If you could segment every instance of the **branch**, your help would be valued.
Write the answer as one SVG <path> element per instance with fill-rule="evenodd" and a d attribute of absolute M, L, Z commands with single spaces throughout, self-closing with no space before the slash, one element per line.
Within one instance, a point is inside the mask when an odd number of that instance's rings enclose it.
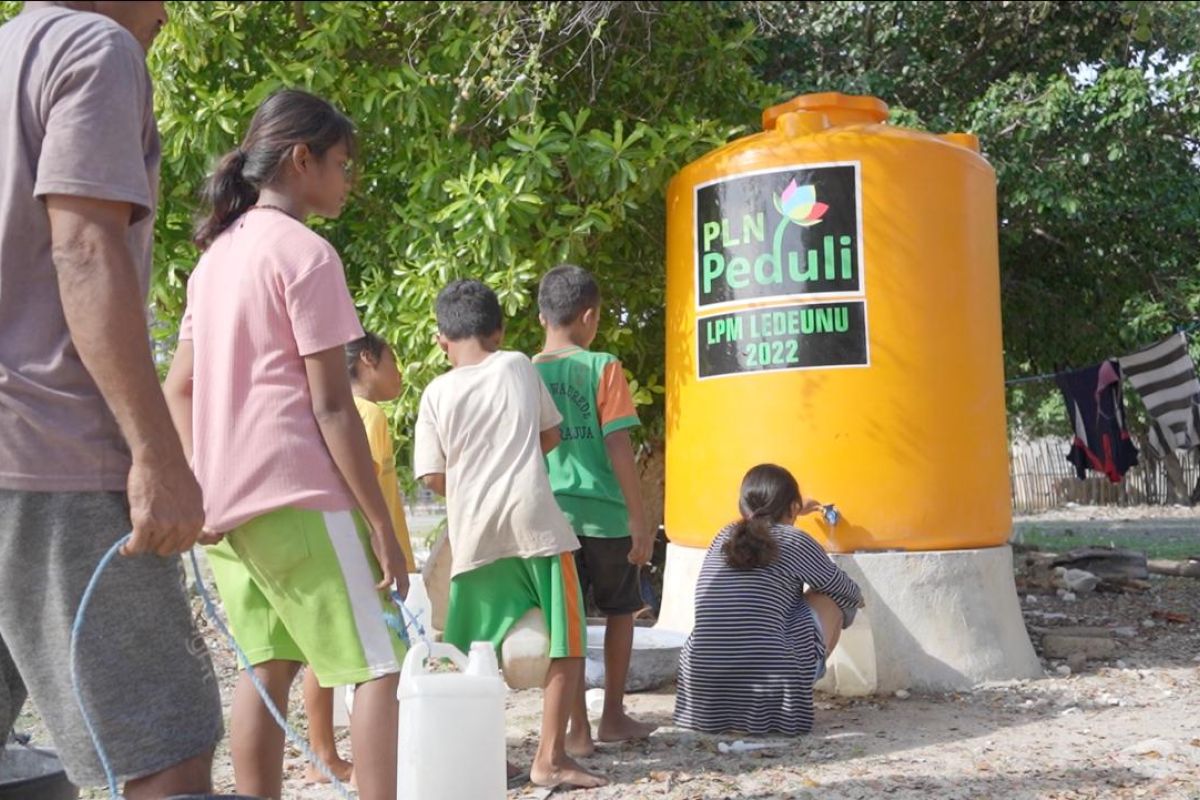
<path fill-rule="evenodd" d="M 1041 228 L 1036 226 L 1031 229 L 1035 235 L 1047 240 L 1060 247 L 1067 249 L 1068 245 L 1062 240 L 1050 234 Z"/>
<path fill-rule="evenodd" d="M 292 9 L 298 30 L 302 31 L 307 31 L 310 27 L 310 23 L 305 12 L 303 0 L 293 0 L 292 5 Z"/>

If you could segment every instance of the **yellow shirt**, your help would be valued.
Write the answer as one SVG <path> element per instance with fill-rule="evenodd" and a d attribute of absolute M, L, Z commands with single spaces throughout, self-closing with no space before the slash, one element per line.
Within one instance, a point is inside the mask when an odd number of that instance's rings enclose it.
<path fill-rule="evenodd" d="M 385 414 L 377 404 L 356 396 L 354 400 L 364 424 L 377 476 L 392 522 L 396 536 L 405 558 L 408 572 L 416 572 L 416 567 L 404 511 L 403 500 L 398 484 L 392 440 Z"/>

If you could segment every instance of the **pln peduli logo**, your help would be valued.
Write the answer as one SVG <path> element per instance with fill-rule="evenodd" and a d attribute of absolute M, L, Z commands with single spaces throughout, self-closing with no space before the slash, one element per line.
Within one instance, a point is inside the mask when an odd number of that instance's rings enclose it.
<path fill-rule="evenodd" d="M 820 222 L 830 207 L 826 204 L 818 201 L 816 195 L 816 187 L 811 184 L 799 186 L 793 178 L 782 193 L 774 196 L 774 205 L 785 220 L 804 227 L 810 227 Z"/>

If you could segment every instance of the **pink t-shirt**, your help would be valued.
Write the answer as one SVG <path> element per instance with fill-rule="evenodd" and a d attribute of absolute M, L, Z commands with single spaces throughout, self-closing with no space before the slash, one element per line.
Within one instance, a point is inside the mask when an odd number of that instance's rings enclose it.
<path fill-rule="evenodd" d="M 324 511 L 346 510 L 355 507 L 353 497 L 336 467 L 317 427 L 303 357 L 345 344 L 363 335 L 338 254 L 328 242 L 297 220 L 273 209 L 252 209 L 215 240 L 202 257 L 188 284 L 188 303 L 179 338 L 193 341 L 195 363 L 193 377 L 193 469 L 203 490 L 207 528 L 226 532 L 264 513 L 287 506 Z"/>

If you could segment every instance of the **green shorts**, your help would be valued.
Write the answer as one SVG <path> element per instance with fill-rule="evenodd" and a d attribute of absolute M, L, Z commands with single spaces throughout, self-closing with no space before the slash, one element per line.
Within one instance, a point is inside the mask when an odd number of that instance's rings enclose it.
<path fill-rule="evenodd" d="M 356 512 L 324 512 L 285 507 L 263 515 L 236 528 L 206 552 L 233 635 L 253 665 L 275 660 L 307 662 L 322 686 L 357 684 L 398 672 L 407 649 L 388 625 L 384 615 L 392 610 L 388 596 L 375 588 L 382 575 L 371 547 L 367 529 Z"/>
<path fill-rule="evenodd" d="M 544 614 L 550 642 L 549 658 L 583 657 L 586 652 L 586 620 L 581 589 L 573 554 L 568 552 L 553 556 L 525 558 L 515 557 L 505 558 L 455 576 L 451 583 L 444 640 L 466 652 L 474 641 L 490 641 L 498 651 L 511 626 L 532 608 L 541 608 Z"/>

